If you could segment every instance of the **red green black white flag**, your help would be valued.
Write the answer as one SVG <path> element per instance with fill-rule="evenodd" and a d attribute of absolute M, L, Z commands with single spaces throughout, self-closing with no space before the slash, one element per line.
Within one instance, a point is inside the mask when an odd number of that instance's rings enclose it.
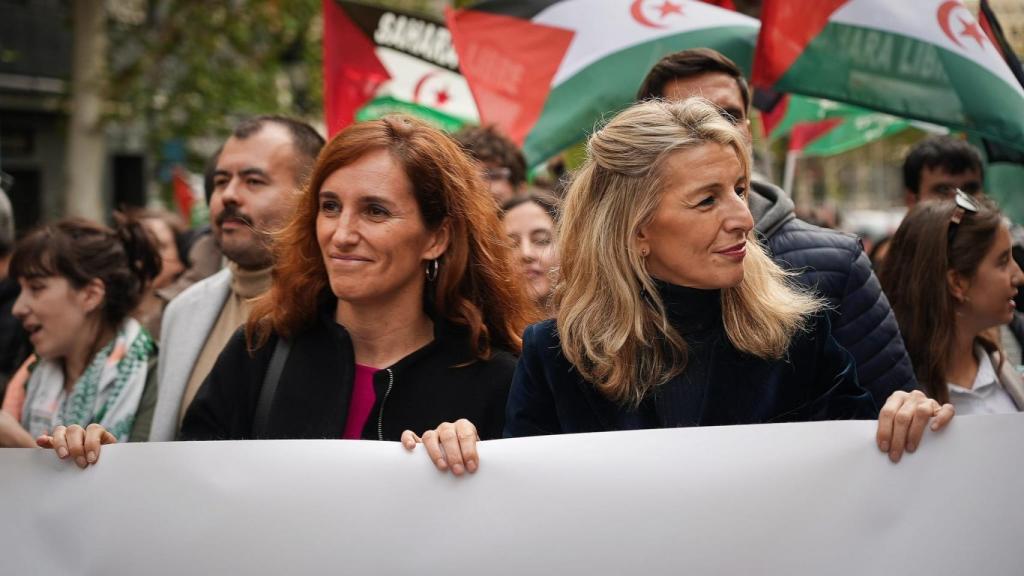
<path fill-rule="evenodd" d="M 459 61 L 445 25 L 426 16 L 347 1 L 323 0 L 325 108 L 329 133 L 334 134 L 352 122 L 376 118 L 389 113 L 401 112 L 420 117 L 444 129 L 453 130 L 468 122 L 475 123 L 478 118 L 475 103 L 465 80 L 459 71 Z"/>
<path fill-rule="evenodd" d="M 788 150 L 800 150 L 803 156 L 828 156 L 844 152 L 903 131 L 911 126 L 911 122 L 904 119 L 854 106 L 816 98 L 787 94 L 771 112 L 762 115 L 762 121 L 768 140 L 788 138 Z"/>
<path fill-rule="evenodd" d="M 756 19 L 703 2 L 688 0 L 489 0 L 474 5 L 470 9 L 448 12 L 448 25 L 461 60 L 460 65 L 476 100 L 482 123 L 499 125 L 512 139 L 522 144 L 529 163 L 534 166 L 585 137 L 599 121 L 632 103 L 640 83 L 652 65 L 668 53 L 688 48 L 709 47 L 724 53 L 745 70 L 750 70 L 759 23 Z"/>
<path fill-rule="evenodd" d="M 971 13 L 959 0 L 823 0 L 797 3 L 780 0 L 764 0 L 754 73 L 754 85 L 849 103 L 899 116 L 939 124 L 971 133 L 1024 150 L 1024 91 L 998 50 Z"/>

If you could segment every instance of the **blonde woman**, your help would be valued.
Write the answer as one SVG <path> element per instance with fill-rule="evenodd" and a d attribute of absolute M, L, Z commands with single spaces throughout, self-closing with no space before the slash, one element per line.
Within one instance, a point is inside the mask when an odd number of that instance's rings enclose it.
<path fill-rule="evenodd" d="M 746 196 L 750 168 L 741 134 L 705 99 L 691 99 L 681 102 L 645 102 L 623 112 L 590 138 L 588 160 L 573 181 L 562 209 L 558 240 L 562 277 L 555 294 L 556 319 L 531 326 L 526 331 L 506 410 L 505 437 L 650 428 L 878 417 L 879 413 L 868 392 L 858 385 L 851 355 L 833 340 L 821 300 L 793 284 L 790 274 L 775 265 L 755 238 Z M 916 449 L 927 423 L 938 430 L 953 417 L 952 406 L 942 406 L 920 393 L 895 392 L 880 418 L 877 443 L 895 461 Z M 438 467 L 444 469 L 466 449 L 458 439 L 471 437 L 471 424 L 463 422 L 438 428 L 443 454 L 433 433 L 423 441 Z"/>

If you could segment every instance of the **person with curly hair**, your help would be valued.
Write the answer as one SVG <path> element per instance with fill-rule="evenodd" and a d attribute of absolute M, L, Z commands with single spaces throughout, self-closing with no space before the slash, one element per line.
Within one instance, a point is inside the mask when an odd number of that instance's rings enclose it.
<path fill-rule="evenodd" d="M 481 164 L 481 171 L 488 184 L 496 205 L 500 207 L 510 200 L 523 194 L 526 183 L 526 161 L 518 146 L 493 126 L 470 126 L 462 129 L 453 135 L 465 151 Z"/>

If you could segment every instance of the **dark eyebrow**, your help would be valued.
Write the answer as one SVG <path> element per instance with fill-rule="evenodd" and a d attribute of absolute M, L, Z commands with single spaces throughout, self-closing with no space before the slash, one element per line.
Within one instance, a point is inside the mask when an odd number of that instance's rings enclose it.
<path fill-rule="evenodd" d="M 321 197 L 327 197 L 337 199 L 338 197 L 337 193 L 334 192 L 329 190 L 322 190 L 317 194 Z"/>
<path fill-rule="evenodd" d="M 243 177 L 254 176 L 258 176 L 262 177 L 266 179 L 270 179 L 270 176 L 264 171 L 258 168 L 254 167 L 249 167 L 242 169 L 238 174 Z"/>
<path fill-rule="evenodd" d="M 390 205 L 394 203 L 389 199 L 382 197 L 374 195 L 363 196 L 359 201 L 365 204 L 366 203 L 378 203 Z"/>

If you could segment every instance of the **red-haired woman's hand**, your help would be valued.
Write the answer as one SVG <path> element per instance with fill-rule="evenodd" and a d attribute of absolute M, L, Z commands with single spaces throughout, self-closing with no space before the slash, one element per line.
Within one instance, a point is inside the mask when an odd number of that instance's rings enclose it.
<path fill-rule="evenodd" d="M 421 443 L 425 446 L 428 456 L 440 471 L 450 471 L 458 477 L 467 471 L 471 473 L 475 472 L 479 466 L 479 456 L 475 446 L 479 439 L 476 427 L 469 420 L 461 419 L 453 423 L 445 422 L 433 430 L 429 430 L 420 437 L 410 430 L 403 432 L 401 439 L 403 446 L 408 450 L 415 450 L 416 444 Z"/>
<path fill-rule="evenodd" d="M 944 428 L 952 419 L 956 412 L 951 404 L 941 405 L 933 399 L 927 397 L 923 392 L 916 390 L 910 393 L 899 391 L 893 393 L 888 399 L 880 412 L 876 441 L 881 452 L 887 452 L 892 463 L 899 462 L 904 452 L 913 453 L 919 445 L 926 427 L 934 431 Z"/>
<path fill-rule="evenodd" d="M 99 424 L 91 423 L 84 430 L 80 425 L 62 426 L 55 427 L 51 435 L 40 435 L 36 440 L 36 444 L 40 447 L 54 450 L 59 458 L 64 459 L 71 457 L 81 469 L 98 462 L 101 446 L 118 442 L 116 437 Z"/>

